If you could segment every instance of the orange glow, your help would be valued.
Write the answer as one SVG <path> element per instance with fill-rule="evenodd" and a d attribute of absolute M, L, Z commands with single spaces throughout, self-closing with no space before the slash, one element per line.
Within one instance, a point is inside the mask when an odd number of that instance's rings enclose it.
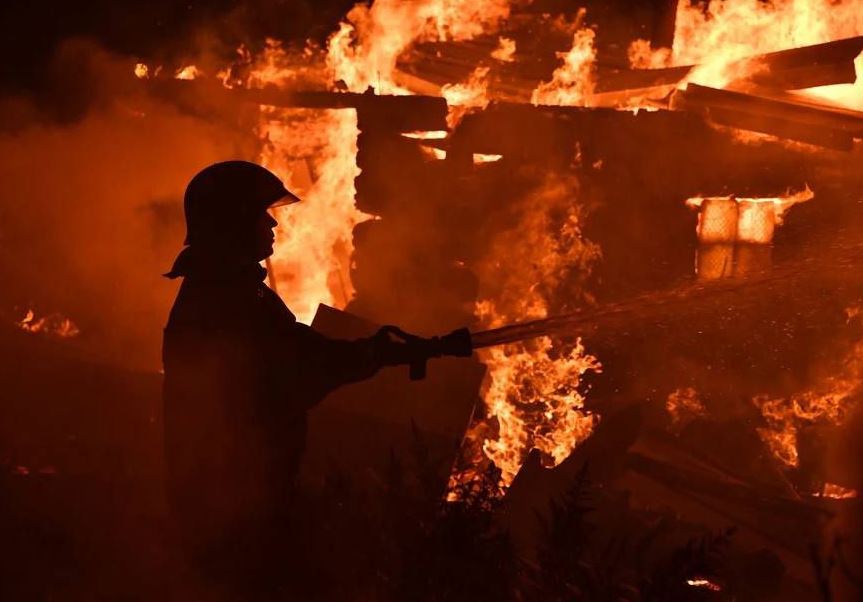
<path fill-rule="evenodd" d="M 516 44 L 515 40 L 504 37 L 499 37 L 498 44 L 495 50 L 491 52 L 491 57 L 502 62 L 512 62 L 515 60 Z"/>
<path fill-rule="evenodd" d="M 699 209 L 697 231 L 700 242 L 705 243 L 738 241 L 765 244 L 772 242 L 775 227 L 781 225 L 787 211 L 796 204 L 806 202 L 814 198 L 814 194 L 808 186 L 798 192 L 789 192 L 784 195 L 775 197 L 693 197 L 684 201 L 688 207 Z"/>
<path fill-rule="evenodd" d="M 473 153 L 472 158 L 474 165 L 485 163 L 489 163 L 496 162 L 502 159 L 503 155 L 497 154 L 491 154 Z"/>
<path fill-rule="evenodd" d="M 799 465 L 797 445 L 797 436 L 800 427 L 806 424 L 824 423 L 829 424 L 842 424 L 853 408 L 853 401 L 860 392 L 863 381 L 863 341 L 857 343 L 844 359 L 837 373 L 825 378 L 814 387 L 787 398 L 755 397 L 753 402 L 760 411 L 767 425 L 758 429 L 758 433 L 768 448 L 779 461 L 789 467 L 795 467 Z"/>
<path fill-rule="evenodd" d="M 434 131 L 419 131 L 405 132 L 400 135 L 403 137 L 416 140 L 443 140 L 447 138 L 448 132 L 444 130 L 438 130 Z M 419 145 L 421 151 L 425 157 L 431 160 L 445 160 L 447 156 L 446 150 L 431 146 Z"/>
<path fill-rule="evenodd" d="M 403 137 L 421 140 L 439 140 L 444 139 L 448 136 L 448 132 L 444 130 L 431 130 L 429 131 L 419 131 L 405 132 L 401 134 Z"/>
<path fill-rule="evenodd" d="M 442 96 L 446 99 L 448 107 L 447 124 L 450 128 L 454 128 L 467 113 L 480 109 L 484 109 L 489 103 L 488 90 L 488 67 L 477 67 L 465 82 L 458 84 L 446 84 L 441 89 Z"/>
<path fill-rule="evenodd" d="M 722 587 L 708 579 L 698 577 L 696 578 L 688 579 L 687 584 L 692 587 L 701 588 L 717 592 L 722 591 Z"/>
<path fill-rule="evenodd" d="M 202 74 L 201 70 L 197 66 L 193 65 L 188 65 L 181 68 L 175 73 L 174 78 L 182 80 L 193 80 L 201 76 Z"/>
<path fill-rule="evenodd" d="M 147 65 L 143 63 L 137 63 L 134 68 L 134 73 L 137 78 L 141 79 L 145 79 L 149 77 L 149 69 Z"/>
<path fill-rule="evenodd" d="M 47 315 L 43 317 L 37 318 L 34 310 L 29 309 L 21 320 L 17 321 L 16 324 L 20 329 L 26 332 L 36 334 L 42 334 L 50 337 L 61 338 L 72 338 L 80 335 L 80 330 L 72 320 L 57 313 Z"/>
<path fill-rule="evenodd" d="M 820 492 L 816 492 L 813 497 L 817 497 L 831 499 L 854 499 L 858 497 L 858 493 L 856 490 L 848 488 L 832 483 L 825 483 Z"/>
<path fill-rule="evenodd" d="M 667 398 L 665 407 L 671 419 L 672 430 L 679 430 L 695 419 L 707 415 L 706 409 L 694 388 L 689 387 L 687 388 L 680 388 L 671 393 Z"/>

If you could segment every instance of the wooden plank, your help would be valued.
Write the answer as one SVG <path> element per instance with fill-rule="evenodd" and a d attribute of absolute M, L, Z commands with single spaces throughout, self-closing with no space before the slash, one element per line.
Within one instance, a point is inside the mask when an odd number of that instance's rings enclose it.
<path fill-rule="evenodd" d="M 785 90 L 802 89 L 824 85 L 856 82 L 856 72 L 852 61 L 863 51 L 863 35 L 825 43 L 770 53 L 750 59 L 762 63 L 766 70 L 754 74 L 747 79 L 752 82 L 762 86 Z"/>
<path fill-rule="evenodd" d="M 706 115 L 711 121 L 719 125 L 771 135 L 780 138 L 818 146 L 829 149 L 847 152 L 853 150 L 853 137 L 845 132 L 829 128 L 819 128 L 784 119 L 755 115 L 743 112 L 724 109 L 711 109 Z"/>
<path fill-rule="evenodd" d="M 765 87 L 783 90 L 802 89 L 832 84 L 853 83 L 856 77 L 853 61 L 863 50 L 863 36 L 851 38 L 743 58 L 735 63 L 752 63 L 761 67 L 744 80 Z M 647 88 L 675 84 L 683 80 L 697 66 L 689 65 L 661 69 L 621 70 L 600 71 L 597 92 L 605 92 Z"/>
<path fill-rule="evenodd" d="M 787 95 L 781 98 L 775 98 L 691 84 L 684 90 L 675 92 L 670 103 L 672 108 L 699 113 L 715 122 L 743 129 L 768 133 L 840 150 L 851 150 L 854 138 L 863 137 L 863 113 L 841 109 L 827 105 L 819 105 L 810 101 L 799 101 Z"/>
<path fill-rule="evenodd" d="M 174 99 L 206 98 L 210 103 L 222 99 L 229 103 L 237 102 L 293 108 L 332 109 L 354 108 L 359 110 L 370 109 L 389 114 L 393 129 L 404 131 L 445 129 L 447 110 L 446 100 L 440 97 L 413 95 L 380 95 L 369 93 L 360 94 L 347 92 L 317 91 L 293 91 L 281 89 L 272 85 L 257 89 L 235 88 L 229 89 L 214 81 L 200 80 L 171 80 L 150 80 L 145 83 L 152 92 Z"/>

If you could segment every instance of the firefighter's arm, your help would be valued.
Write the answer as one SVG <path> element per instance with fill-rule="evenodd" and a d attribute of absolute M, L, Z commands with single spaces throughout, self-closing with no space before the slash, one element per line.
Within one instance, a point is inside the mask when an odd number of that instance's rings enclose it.
<path fill-rule="evenodd" d="M 465 328 L 441 337 L 424 338 L 409 334 L 393 326 L 382 327 L 374 336 L 352 340 L 331 339 L 303 325 L 297 324 L 301 340 L 301 363 L 306 371 L 305 376 L 319 379 L 326 393 L 342 385 L 363 380 L 372 376 L 383 366 L 409 365 L 412 380 L 425 377 L 425 364 L 428 359 L 445 355 L 470 356 L 472 352 L 469 333 Z"/>

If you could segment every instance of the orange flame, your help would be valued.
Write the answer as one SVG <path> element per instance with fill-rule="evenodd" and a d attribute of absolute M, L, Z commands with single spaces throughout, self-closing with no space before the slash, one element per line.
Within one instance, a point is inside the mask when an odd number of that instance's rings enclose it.
<path fill-rule="evenodd" d="M 515 61 L 516 41 L 506 37 L 499 37 L 498 42 L 498 46 L 491 52 L 491 57 L 501 62 L 511 62 Z"/>
<path fill-rule="evenodd" d="M 600 371 L 600 366 L 596 358 L 586 353 L 580 340 L 570 352 L 554 359 L 548 357 L 553 345 L 550 339 L 542 337 L 531 350 L 522 345 L 493 348 L 484 354 L 483 360 L 489 370 L 483 396 L 489 417 L 497 420 L 499 431 L 497 439 L 486 439 L 482 447 L 486 455 L 501 471 L 502 485 L 510 484 L 524 461 L 526 451 L 536 448 L 551 458 L 553 466 L 566 459 L 578 443 L 588 438 L 599 418 L 584 410 L 584 398 L 577 390 L 581 377 L 589 370 Z"/>
<path fill-rule="evenodd" d="M 630 64 L 635 68 L 654 68 L 675 65 L 699 65 L 687 76 L 687 81 L 714 87 L 724 87 L 736 80 L 750 76 L 762 67 L 757 62 L 742 60 L 754 55 L 817 44 L 863 34 L 863 11 L 858 0 L 711 0 L 705 5 L 694 0 L 682 0 L 677 7 L 673 48 L 652 49 L 646 40 L 638 40 L 629 47 Z M 863 82 L 858 78 L 857 83 L 810 89 L 805 93 L 863 110 Z M 856 63 L 858 74 L 863 67 L 863 58 L 858 57 Z"/>
<path fill-rule="evenodd" d="M 335 81 L 342 81 L 350 91 L 363 92 L 371 86 L 378 94 L 407 94 L 407 90 L 397 83 L 396 63 L 400 55 L 415 43 L 425 41 L 467 40 L 496 29 L 502 20 L 509 16 L 509 0 L 421 0 L 410 2 L 395 0 L 376 0 L 372 5 L 357 4 L 329 40 L 327 60 Z"/>
<path fill-rule="evenodd" d="M 532 92 L 531 102 L 535 105 L 554 105 L 587 106 L 594 91 L 596 82 L 595 77 L 596 50 L 594 46 L 595 32 L 591 29 L 582 27 L 575 32 L 571 50 L 566 53 L 559 53 L 558 56 L 563 60 L 563 64 L 553 72 L 551 81 L 542 83 Z"/>
<path fill-rule="evenodd" d="M 831 499 L 854 499 L 858 497 L 858 493 L 856 490 L 844 487 L 840 485 L 832 483 L 825 483 L 820 491 L 812 495 L 815 497 Z"/>
<path fill-rule="evenodd" d="M 766 396 L 758 396 L 752 400 L 765 420 L 766 426 L 758 429 L 758 433 L 768 448 L 778 460 L 788 467 L 795 467 L 799 465 L 797 438 L 799 428 L 805 424 L 822 423 L 841 424 L 850 413 L 855 398 L 860 392 L 863 385 L 863 341 L 859 341 L 845 358 L 838 374 L 827 377 L 813 389 L 804 391 L 789 398 L 773 398 Z"/>
<path fill-rule="evenodd" d="M 175 79 L 186 80 L 193 80 L 199 77 L 203 74 L 201 70 L 195 65 L 187 65 L 177 70 L 174 76 Z"/>
<path fill-rule="evenodd" d="M 467 433 L 464 454 L 473 454 L 469 459 L 472 465 L 451 476 L 451 491 L 457 483 L 471 482 L 482 463 L 490 461 L 501 471 L 500 488 L 506 488 L 512 481 L 531 450 L 540 450 L 547 465 L 557 465 L 591 434 L 599 418 L 584 408 L 585 397 L 579 388 L 583 376 L 590 371 L 601 372 L 600 362 L 586 351 L 581 340 L 568 347 L 558 347 L 547 337 L 532 342 L 509 345 L 484 351 L 480 356 L 488 369 L 483 386 L 483 398 L 486 415 L 472 425 Z M 495 327 L 511 321 L 547 317 L 548 304 L 539 283 L 552 289 L 562 285 L 573 273 L 584 274 L 599 254 L 597 247 L 582 237 L 579 224 L 580 208 L 571 202 L 579 187 L 572 179 L 550 179 L 522 200 L 517 227 L 500 234 L 490 247 L 488 260 L 477 266 L 484 297 L 476 306 L 477 317 L 484 327 Z M 556 220 L 565 215 L 563 224 Z"/>
<path fill-rule="evenodd" d="M 466 82 L 458 84 L 447 84 L 441 87 L 441 95 L 446 99 L 449 109 L 447 117 L 447 123 L 450 128 L 454 128 L 467 113 L 480 109 L 484 109 L 489 103 L 488 90 L 488 67 L 477 67 L 471 74 Z"/>
<path fill-rule="evenodd" d="M 707 412 L 695 389 L 691 387 L 680 388 L 672 392 L 667 398 L 665 407 L 671 419 L 671 427 L 673 431 L 678 431 L 697 418 L 706 416 Z"/>
<path fill-rule="evenodd" d="M 19 328 L 26 332 L 36 334 L 42 334 L 50 337 L 61 338 L 72 338 L 80 335 L 80 330 L 72 320 L 57 313 L 50 314 L 43 317 L 37 318 L 34 310 L 28 309 L 24 317 L 15 323 Z"/>

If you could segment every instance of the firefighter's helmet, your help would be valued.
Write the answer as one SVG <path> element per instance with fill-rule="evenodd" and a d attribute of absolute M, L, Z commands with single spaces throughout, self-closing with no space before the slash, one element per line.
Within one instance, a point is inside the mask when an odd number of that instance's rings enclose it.
<path fill-rule="evenodd" d="M 288 190 L 277 176 L 262 166 L 247 161 L 234 160 L 216 163 L 207 167 L 194 176 L 185 190 L 184 205 L 187 231 L 185 245 L 205 245 L 222 241 L 233 233 L 246 230 L 254 225 L 264 212 L 273 207 L 296 202 L 301 200 Z"/>

